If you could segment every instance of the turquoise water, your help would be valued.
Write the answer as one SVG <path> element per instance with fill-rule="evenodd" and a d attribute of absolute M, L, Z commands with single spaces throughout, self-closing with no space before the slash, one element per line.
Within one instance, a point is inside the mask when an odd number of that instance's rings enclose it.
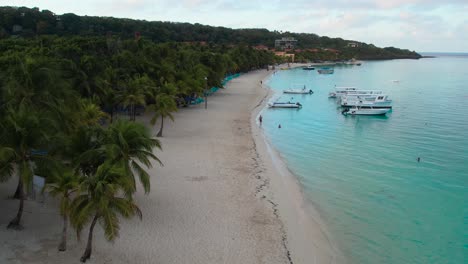
<path fill-rule="evenodd" d="M 361 66 L 336 67 L 334 75 L 320 75 L 315 71 L 306 71 L 299 69 L 277 72 L 267 83 L 280 95 L 282 89 L 298 84 L 305 84 L 314 90 L 314 95 L 294 95 L 294 101 L 301 101 L 303 109 L 265 109 L 262 114 L 264 131 L 272 144 L 282 155 L 290 168 L 297 176 L 308 198 L 320 212 L 333 238 L 350 263 L 467 263 L 468 259 L 468 57 L 442 57 L 433 59 L 366 62 Z M 379 89 L 385 91 L 394 101 L 392 112 L 383 117 L 367 116 L 343 116 L 334 99 L 327 98 L 328 92 L 332 91 L 335 84 L 341 86 L 356 86 L 362 89 Z M 281 95 L 286 101 L 292 97 Z"/>

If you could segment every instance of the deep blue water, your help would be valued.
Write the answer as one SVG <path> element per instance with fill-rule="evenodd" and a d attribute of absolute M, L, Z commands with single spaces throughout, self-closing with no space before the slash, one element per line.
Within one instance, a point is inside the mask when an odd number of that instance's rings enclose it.
<path fill-rule="evenodd" d="M 366 62 L 361 66 L 335 67 L 334 75 L 320 75 L 315 71 L 305 71 L 301 69 L 278 71 L 267 83 L 280 95 L 281 90 L 299 84 L 313 89 L 315 94 L 294 96 L 294 101 L 302 102 L 303 108 L 299 110 L 285 109 L 264 109 L 262 113 L 264 130 L 271 143 L 282 155 L 290 168 L 297 176 L 308 198 L 319 211 L 338 246 L 351 263 L 468 263 L 468 57 L 459 56 L 428 59 Z M 363 116 L 342 116 L 335 100 L 326 96 L 336 86 L 356 86 L 362 89 L 378 89 L 386 92 L 394 102 L 392 112 L 383 117 Z M 280 96 L 288 101 L 291 96 Z"/>

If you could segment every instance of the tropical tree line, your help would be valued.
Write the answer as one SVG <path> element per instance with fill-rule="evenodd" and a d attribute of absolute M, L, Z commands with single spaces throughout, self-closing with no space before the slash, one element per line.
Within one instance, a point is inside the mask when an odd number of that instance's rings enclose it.
<path fill-rule="evenodd" d="M 17 212 L 8 224 L 8 229 L 23 229 L 22 221 L 27 193 L 32 188 L 34 175 L 44 176 L 46 184 L 43 191 L 59 199 L 62 220 L 61 237 L 57 247 L 61 251 L 66 250 L 69 225 L 80 235 L 82 230 L 87 228 L 87 244 L 80 261 L 85 262 L 91 257 L 94 227 L 98 224 L 103 228 L 106 239 L 111 241 L 119 236 L 119 218 L 143 217 L 133 198 L 139 183 L 146 194 L 151 190 L 149 167 L 160 162 L 153 152 L 161 147 L 158 139 L 151 135 L 149 128 L 137 121 L 139 112 L 146 111 L 152 113 L 151 124 L 155 124 L 159 118 L 161 126 L 156 136 L 163 136 L 164 118 L 174 119 L 172 114 L 180 107 L 189 105 L 193 98 L 201 96 L 207 87 L 219 86 L 226 75 L 261 68 L 274 63 L 276 58 L 270 53 L 241 46 L 196 45 L 177 43 L 167 43 L 157 44 L 144 39 L 123 40 L 111 37 L 70 37 L 43 36 L 32 39 L 11 38 L 0 40 L 0 181 L 4 182 L 14 177 L 17 182 L 16 195 L 19 201 Z"/>
<path fill-rule="evenodd" d="M 73 35 L 90 36 L 103 36 L 109 34 L 115 34 L 125 39 L 133 38 L 136 33 L 156 43 L 175 42 L 205 42 L 220 45 L 237 45 L 242 44 L 251 46 L 264 45 L 274 49 L 275 40 L 285 37 L 292 37 L 298 40 L 297 45 L 299 49 L 315 48 L 319 49 L 324 48 L 338 49 L 344 53 L 339 53 L 340 59 L 346 59 L 346 53 L 352 53 L 349 57 L 365 59 L 421 58 L 419 54 L 413 51 L 395 48 L 380 48 L 373 45 L 353 40 L 347 40 L 340 38 L 333 38 L 307 33 L 302 33 L 271 31 L 264 29 L 234 29 L 222 27 L 216 27 L 198 24 L 152 21 L 139 20 L 108 17 L 81 16 L 71 13 L 62 14 L 58 15 L 48 10 L 41 10 L 37 8 L 17 7 L 0 7 L 0 38 L 12 36 L 33 37 L 40 35 L 50 35 L 69 36 Z M 358 49 L 348 49 L 349 42 L 356 42 L 360 45 Z M 308 54 L 316 58 L 317 54 Z M 329 59 L 334 57 L 326 57 Z"/>

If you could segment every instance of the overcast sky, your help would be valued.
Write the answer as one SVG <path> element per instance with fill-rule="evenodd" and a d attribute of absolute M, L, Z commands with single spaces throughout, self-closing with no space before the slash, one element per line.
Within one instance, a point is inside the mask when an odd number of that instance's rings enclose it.
<path fill-rule="evenodd" d="M 24 6 L 50 10 L 58 14 L 71 13 L 81 15 L 121 17 L 157 21 L 185 22 L 233 28 L 266 28 L 270 30 L 288 31 L 302 33 L 314 33 L 322 36 L 339 37 L 371 43 L 379 47 L 393 46 L 422 52 L 429 51 L 468 52 L 468 0 L 75 0 L 71 1 L 65 0 L 0 0 L 0 5 Z"/>

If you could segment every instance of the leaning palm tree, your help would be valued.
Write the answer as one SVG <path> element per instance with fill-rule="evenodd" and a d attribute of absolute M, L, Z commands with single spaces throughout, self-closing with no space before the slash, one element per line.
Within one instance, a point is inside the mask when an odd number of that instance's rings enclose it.
<path fill-rule="evenodd" d="M 172 112 L 176 112 L 178 110 L 177 105 L 173 97 L 169 95 L 165 94 L 161 94 L 156 97 L 155 104 L 149 105 L 148 110 L 154 111 L 154 115 L 150 121 L 150 123 L 154 126 L 158 118 L 161 117 L 161 126 L 159 132 L 157 133 L 157 137 L 162 137 L 164 123 L 164 119 L 165 117 L 169 117 L 173 122 L 174 120 L 174 116 L 173 118 Z"/>
<path fill-rule="evenodd" d="M 140 210 L 131 199 L 118 196 L 129 182 L 125 169 L 107 162 L 102 165 L 97 169 L 96 174 L 90 177 L 84 177 L 83 181 L 80 185 L 80 194 L 72 201 L 71 208 L 71 222 L 77 231 L 78 235 L 90 221 L 88 237 L 86 248 L 80 260 L 81 262 L 85 262 L 91 257 L 92 249 L 93 231 L 97 222 L 103 227 L 105 236 L 107 240 L 112 241 L 119 236 L 119 223 L 118 214 L 126 218 L 129 218 L 137 215 L 142 219 L 142 214 Z"/>
<path fill-rule="evenodd" d="M 161 161 L 153 154 L 153 148 L 162 149 L 159 140 L 151 137 L 149 129 L 142 124 L 122 120 L 118 120 L 109 126 L 106 132 L 106 142 L 102 150 L 105 151 L 105 156 L 110 159 L 113 163 L 121 165 L 131 180 L 131 184 L 126 186 L 126 192 L 129 194 L 136 192 L 135 176 L 135 172 L 138 177 L 146 193 L 150 192 L 150 184 L 149 175 L 143 167 L 142 164 L 148 168 L 152 167 L 151 159 L 156 161 L 162 165 Z"/>
<path fill-rule="evenodd" d="M 24 203 L 25 195 L 24 190 L 31 185 L 34 173 L 34 161 L 41 158 L 41 155 L 34 151 L 40 148 L 49 137 L 51 131 L 48 131 L 52 126 L 49 119 L 45 118 L 46 114 L 38 111 L 32 111 L 24 106 L 20 106 L 18 110 L 9 109 L 2 125 L 2 137 L 0 140 L 0 179 L 5 180 L 12 176 L 15 170 L 18 176 L 18 186 L 20 203 L 16 217 L 8 224 L 8 228 L 21 229 L 21 220 L 24 207 Z"/>
<path fill-rule="evenodd" d="M 47 178 L 46 186 L 45 184 L 44 189 L 46 191 L 54 197 L 59 197 L 60 201 L 60 213 L 63 220 L 63 224 L 61 240 L 58 247 L 58 251 L 65 251 L 67 247 L 67 236 L 68 220 L 70 212 L 70 208 L 71 198 L 72 194 L 78 190 L 80 177 L 69 165 L 64 164 L 56 167 Z"/>

